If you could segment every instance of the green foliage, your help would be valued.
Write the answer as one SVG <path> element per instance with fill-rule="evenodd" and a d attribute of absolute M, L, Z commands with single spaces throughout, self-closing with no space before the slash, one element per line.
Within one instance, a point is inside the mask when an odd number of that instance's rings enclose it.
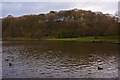
<path fill-rule="evenodd" d="M 65 32 L 63 31 L 59 31 L 61 32 L 58 32 L 57 36 L 58 34 L 58 38 L 65 38 Z"/>
<path fill-rule="evenodd" d="M 78 37 L 76 32 L 75 31 L 71 31 L 63 30 L 64 31 L 59 31 L 57 34 L 58 38 L 74 38 Z"/>

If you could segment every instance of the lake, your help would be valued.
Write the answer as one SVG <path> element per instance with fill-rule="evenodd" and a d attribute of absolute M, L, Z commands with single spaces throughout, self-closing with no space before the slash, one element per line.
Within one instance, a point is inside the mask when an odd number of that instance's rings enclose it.
<path fill-rule="evenodd" d="M 2 67 L 3 71 L 3 78 L 114 78 L 118 77 L 118 46 L 117 44 L 105 43 L 86 43 L 67 41 L 3 41 L 2 44 L 2 57 L 3 63 Z"/>

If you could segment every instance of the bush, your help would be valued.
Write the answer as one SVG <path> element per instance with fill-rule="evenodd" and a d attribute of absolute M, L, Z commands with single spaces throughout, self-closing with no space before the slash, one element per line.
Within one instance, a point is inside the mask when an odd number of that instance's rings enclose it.
<path fill-rule="evenodd" d="M 63 31 L 59 31 L 61 32 L 58 32 L 57 36 L 58 34 L 58 38 L 65 38 L 65 32 Z"/>
<path fill-rule="evenodd" d="M 73 38 L 78 37 L 76 32 L 72 31 L 60 31 L 60 33 L 59 31 L 57 35 L 58 37 L 59 38 Z"/>

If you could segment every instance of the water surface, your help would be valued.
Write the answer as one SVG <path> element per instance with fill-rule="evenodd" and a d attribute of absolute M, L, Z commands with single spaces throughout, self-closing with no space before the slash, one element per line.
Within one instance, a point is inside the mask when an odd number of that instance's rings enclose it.
<path fill-rule="evenodd" d="M 117 44 L 103 43 L 83 43 L 77 42 L 57 41 L 3 41 L 2 46 L 3 44 L 3 54 L 2 52 L 3 60 L 3 78 L 113 78 L 118 77 L 118 67 L 117 60 L 118 52 L 118 48 Z M 103 68 L 100 70 L 98 70 L 98 67 Z"/>

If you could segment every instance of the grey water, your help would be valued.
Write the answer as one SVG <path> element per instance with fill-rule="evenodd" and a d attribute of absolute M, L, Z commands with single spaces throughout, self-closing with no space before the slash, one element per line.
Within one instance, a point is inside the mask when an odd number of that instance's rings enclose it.
<path fill-rule="evenodd" d="M 82 43 L 78 42 L 60 41 L 3 41 L 2 44 L 2 68 L 3 70 L 2 74 L 3 78 L 114 78 L 118 77 L 118 60 L 117 62 L 118 56 L 118 46 L 117 44 L 103 43 Z"/>

